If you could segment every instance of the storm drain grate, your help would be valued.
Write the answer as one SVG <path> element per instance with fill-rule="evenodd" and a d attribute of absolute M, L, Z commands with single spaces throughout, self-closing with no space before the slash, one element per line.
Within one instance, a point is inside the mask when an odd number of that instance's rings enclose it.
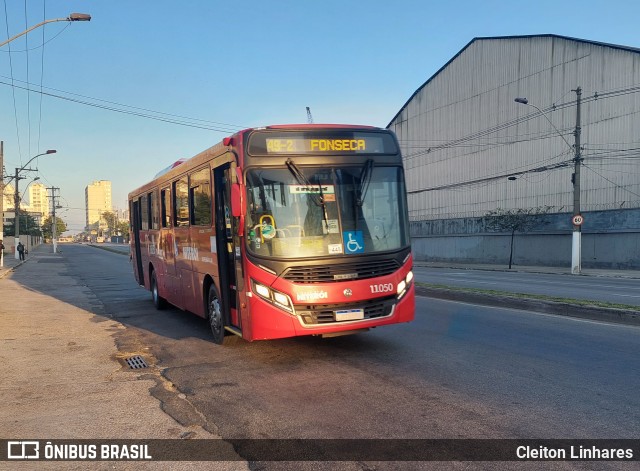
<path fill-rule="evenodd" d="M 144 360 L 141 356 L 134 356 L 129 358 L 128 359 L 127 357 L 126 362 L 131 369 L 136 369 L 147 368 L 148 366 Z"/>

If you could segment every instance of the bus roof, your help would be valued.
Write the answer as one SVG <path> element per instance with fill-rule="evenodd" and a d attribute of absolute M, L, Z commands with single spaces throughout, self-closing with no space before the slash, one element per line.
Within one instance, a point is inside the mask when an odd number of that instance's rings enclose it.
<path fill-rule="evenodd" d="M 181 158 L 158 172 L 152 179 L 129 193 L 129 197 L 145 191 L 151 184 L 155 184 L 157 179 L 162 178 L 171 178 L 180 174 L 183 167 L 194 167 L 200 164 L 201 160 L 203 164 L 213 155 L 221 155 L 228 147 L 224 145 L 223 141 L 222 141 L 192 157 L 187 159 Z M 337 124 L 306 124 L 284 124 L 272 125 L 261 127 L 249 128 L 236 132 L 227 138 L 241 137 L 250 132 L 262 130 L 298 130 L 327 129 L 351 129 L 374 130 L 390 132 L 388 129 L 367 125 Z"/>

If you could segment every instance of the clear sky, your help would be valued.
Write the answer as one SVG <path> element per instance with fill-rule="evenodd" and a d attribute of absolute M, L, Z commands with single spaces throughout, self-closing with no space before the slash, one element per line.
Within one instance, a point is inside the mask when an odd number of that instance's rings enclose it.
<path fill-rule="evenodd" d="M 5 167 L 9 175 L 37 154 L 53 148 L 58 153 L 39 158 L 31 165 L 46 185 L 60 187 L 60 214 L 74 233 L 85 228 L 84 188 L 94 180 L 112 180 L 114 208 L 125 209 L 127 193 L 152 178 L 155 173 L 181 157 L 191 157 L 241 128 L 307 121 L 306 108 L 310 106 L 315 123 L 365 124 L 385 127 L 411 95 L 474 37 L 543 34 L 555 34 L 640 48 L 639 1 L 525 1 L 333 0 L 189 1 L 147 0 L 0 0 L 0 42 L 46 19 L 65 17 L 73 11 L 92 14 L 91 22 L 48 24 L 14 41 L 0 49 L 0 137 L 5 147 Z M 30 179 L 20 182 L 23 189 Z"/>

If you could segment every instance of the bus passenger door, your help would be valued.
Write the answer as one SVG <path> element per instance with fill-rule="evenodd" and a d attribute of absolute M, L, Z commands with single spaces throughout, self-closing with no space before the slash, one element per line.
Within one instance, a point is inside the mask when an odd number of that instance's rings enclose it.
<path fill-rule="evenodd" d="M 137 280 L 140 285 L 144 286 L 144 275 L 141 257 L 141 243 L 140 239 L 141 221 L 140 203 L 139 199 L 131 201 L 131 213 L 134 247 L 134 254 L 136 265 Z"/>
<path fill-rule="evenodd" d="M 235 252 L 241 248 L 235 244 L 235 235 L 237 231 L 234 227 L 234 223 L 231 211 L 230 168 L 229 163 L 214 169 L 215 215 L 216 241 L 218 260 L 221 300 L 224 311 L 224 319 L 225 325 L 241 329 L 240 315 L 238 308 L 238 292 L 236 270 L 236 265 L 240 266 L 240 257 Z"/>
<path fill-rule="evenodd" d="M 188 178 L 185 174 L 172 183 L 173 211 L 173 238 L 175 277 L 176 295 L 172 303 L 181 309 L 185 309 L 186 300 L 193 299 L 194 295 L 194 288 L 192 280 L 192 274 L 193 270 L 191 258 L 191 246 L 189 224 L 189 208 L 188 185 Z"/>
<path fill-rule="evenodd" d="M 162 274 L 164 279 L 165 296 L 172 303 L 178 297 L 179 285 L 175 267 L 176 257 L 176 250 L 175 241 L 173 233 L 173 208 L 171 187 L 168 186 L 161 189 L 160 194 L 161 216 L 161 229 L 159 239 L 160 254 L 164 261 Z"/>

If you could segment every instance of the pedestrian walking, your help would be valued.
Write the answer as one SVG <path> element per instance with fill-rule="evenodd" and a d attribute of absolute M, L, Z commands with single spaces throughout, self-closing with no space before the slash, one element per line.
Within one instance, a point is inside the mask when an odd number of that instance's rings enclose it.
<path fill-rule="evenodd" d="M 17 250 L 19 254 L 19 259 L 21 260 L 25 260 L 25 249 L 24 245 L 20 242 L 19 241 L 17 248 Z"/>

